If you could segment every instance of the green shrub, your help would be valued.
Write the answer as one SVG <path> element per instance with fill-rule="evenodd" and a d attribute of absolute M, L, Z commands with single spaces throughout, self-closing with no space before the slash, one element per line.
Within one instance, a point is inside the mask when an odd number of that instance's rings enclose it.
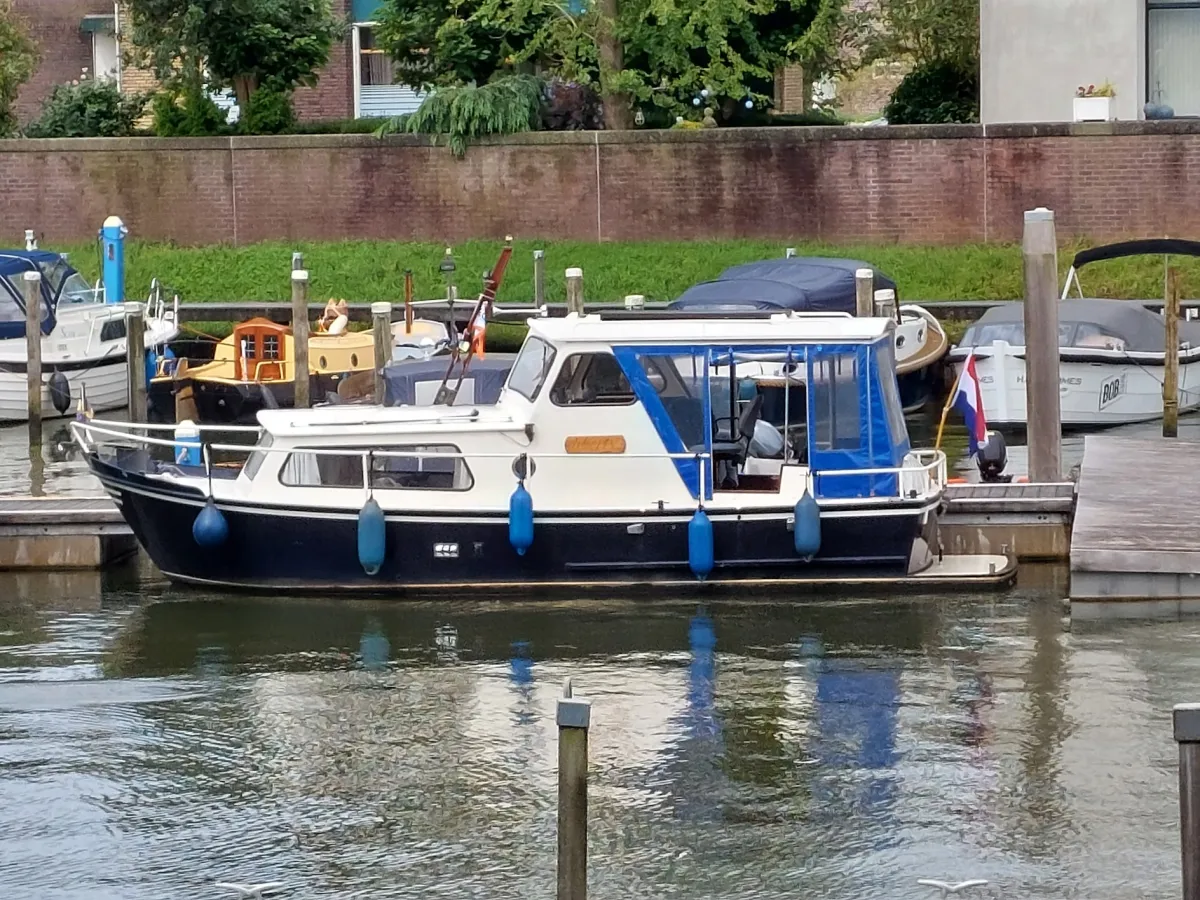
<path fill-rule="evenodd" d="M 162 91 L 155 95 L 152 106 L 154 118 L 154 133 L 160 137 L 195 137 L 219 135 L 227 130 L 227 113 L 198 88 L 190 88 L 181 94 L 171 91 Z"/>
<path fill-rule="evenodd" d="M 367 118 L 336 120 L 326 120 L 297 122 L 288 132 L 296 134 L 372 134 L 378 131 L 389 119 L 385 117 Z M 402 123 L 407 120 L 407 116 L 401 116 Z"/>
<path fill-rule="evenodd" d="M 979 115 L 979 80 L 976 72 L 949 61 L 934 61 L 914 68 L 896 88 L 884 112 L 889 124 L 928 124 L 977 122 Z"/>
<path fill-rule="evenodd" d="M 543 81 L 535 76 L 514 75 L 500 78 L 481 86 L 467 85 L 441 88 L 429 94 L 415 113 L 387 121 L 376 133 L 381 135 L 401 131 L 448 136 L 449 147 L 456 157 L 462 157 L 471 139 L 489 135 L 506 135 L 537 130 L 541 124 Z"/>
<path fill-rule="evenodd" d="M 27 136 L 35 138 L 112 137 L 129 136 L 149 99 L 144 95 L 122 95 L 114 81 L 89 79 L 55 86 L 43 104 L 40 118 L 27 128 Z"/>
<path fill-rule="evenodd" d="M 279 134 L 289 131 L 295 124 L 295 115 L 292 105 L 290 92 L 264 85 L 255 90 L 241 113 L 239 121 L 239 130 L 247 134 Z"/>

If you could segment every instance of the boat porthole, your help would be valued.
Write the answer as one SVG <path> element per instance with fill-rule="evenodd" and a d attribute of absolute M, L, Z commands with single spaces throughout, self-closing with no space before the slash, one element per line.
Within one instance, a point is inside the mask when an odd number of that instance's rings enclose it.
<path fill-rule="evenodd" d="M 358 363 L 358 359 L 356 354 L 351 354 L 351 367 L 357 367 Z"/>
<path fill-rule="evenodd" d="M 917 335 L 918 342 L 923 341 L 925 334 L 924 329 L 919 329 Z"/>
<path fill-rule="evenodd" d="M 318 363 L 319 368 L 323 369 L 327 367 L 327 359 L 323 356 L 319 358 Z"/>
<path fill-rule="evenodd" d="M 903 346 L 905 342 L 905 337 L 902 335 L 898 335 L 896 339 L 896 345 L 898 348 Z"/>

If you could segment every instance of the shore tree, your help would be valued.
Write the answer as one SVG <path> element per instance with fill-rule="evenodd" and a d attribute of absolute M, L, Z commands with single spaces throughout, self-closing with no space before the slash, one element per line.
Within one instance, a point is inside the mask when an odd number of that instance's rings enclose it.
<path fill-rule="evenodd" d="M 316 84 L 319 69 L 327 63 L 333 43 L 345 35 L 345 24 L 333 14 L 329 0 L 241 0 L 237 4 L 213 0 L 129 0 L 134 61 L 153 70 L 160 82 L 195 87 L 206 76 L 213 85 L 231 86 L 243 110 L 262 86 L 284 94 L 299 86 Z"/>
<path fill-rule="evenodd" d="M 450 4 L 436 0 L 383 0 L 378 37 L 395 61 L 398 80 L 417 89 L 486 82 L 507 74 L 539 73 L 597 85 L 604 101 L 606 128 L 630 128 L 635 108 L 677 114 L 693 109 L 693 99 L 707 90 L 704 100 L 726 117 L 747 100 L 761 106 L 772 93 L 775 70 L 790 63 L 802 63 L 811 76 L 822 73 L 835 57 L 843 0 L 605 0 L 565 0 L 567 6 L 555 0 L 463 0 Z"/>
<path fill-rule="evenodd" d="M 29 34 L 24 22 L 16 16 L 10 0 L 0 0 L 0 137 L 8 136 L 16 130 L 17 122 L 13 109 L 19 89 L 33 74 L 38 58 L 37 49 Z"/>

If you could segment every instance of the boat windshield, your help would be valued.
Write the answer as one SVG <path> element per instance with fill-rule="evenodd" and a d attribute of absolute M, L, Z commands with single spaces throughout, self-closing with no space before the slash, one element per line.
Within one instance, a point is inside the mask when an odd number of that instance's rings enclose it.
<path fill-rule="evenodd" d="M 512 390 L 531 402 L 536 399 L 554 361 L 556 352 L 554 347 L 538 337 L 530 336 L 526 340 L 512 366 L 506 387 Z"/>
<path fill-rule="evenodd" d="M 90 286 L 85 279 L 64 260 L 60 259 L 53 262 L 44 262 L 39 264 L 49 295 L 58 298 L 57 302 L 61 304 L 95 303 L 101 301 L 97 291 Z"/>

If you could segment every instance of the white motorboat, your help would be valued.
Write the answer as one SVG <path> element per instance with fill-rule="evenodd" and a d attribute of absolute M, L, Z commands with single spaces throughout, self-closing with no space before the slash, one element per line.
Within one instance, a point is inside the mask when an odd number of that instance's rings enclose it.
<path fill-rule="evenodd" d="M 85 389 L 88 406 L 96 412 L 124 408 L 128 403 L 128 384 L 124 303 L 105 303 L 103 288 L 93 288 L 60 254 L 38 250 L 1 250 L 0 255 L 0 422 L 20 422 L 28 419 L 26 314 L 21 285 L 23 272 L 37 270 L 42 274 L 42 338 L 43 414 L 46 418 L 72 414 Z M 145 320 L 145 345 L 148 353 L 156 353 L 178 334 L 175 310 L 166 309 L 160 297 L 154 298 Z"/>
<path fill-rule="evenodd" d="M 210 443 L 203 432 L 171 440 L 170 426 L 137 426 L 83 419 L 71 424 L 87 460 L 158 567 L 173 580 L 251 589 L 396 591 L 401 588 L 446 588 L 710 581 L 787 582 L 837 573 L 916 574 L 934 565 L 939 549 L 936 525 L 946 481 L 945 454 L 911 448 L 893 371 L 893 319 L 748 311 L 716 319 L 682 313 L 617 313 L 534 320 L 496 403 L 489 406 L 329 406 L 316 410 L 260 410 L 256 445 Z M 736 372 L 742 363 L 780 362 L 803 371 L 807 402 L 790 403 L 769 447 L 760 437 L 764 396 Z M 229 455 L 233 465 L 213 464 L 213 454 Z"/>
<path fill-rule="evenodd" d="M 1103 246 L 1079 252 L 1072 263 L 1058 308 L 1061 422 L 1066 427 L 1093 428 L 1154 420 L 1162 417 L 1166 329 L 1165 318 L 1137 301 L 1083 298 L 1076 272 L 1087 263 L 1130 256 L 1175 253 L 1200 256 L 1200 243 L 1171 240 L 1145 240 Z M 1026 376 L 1023 302 L 1012 302 L 992 307 L 966 331 L 960 344 L 949 355 L 959 373 L 969 354 L 974 356 L 987 425 L 1012 428 L 1026 425 Z M 1179 323 L 1178 403 L 1180 412 L 1200 408 L 1200 323 L 1182 319 Z M 1080 297 L 1067 298 L 1073 283 Z"/>

